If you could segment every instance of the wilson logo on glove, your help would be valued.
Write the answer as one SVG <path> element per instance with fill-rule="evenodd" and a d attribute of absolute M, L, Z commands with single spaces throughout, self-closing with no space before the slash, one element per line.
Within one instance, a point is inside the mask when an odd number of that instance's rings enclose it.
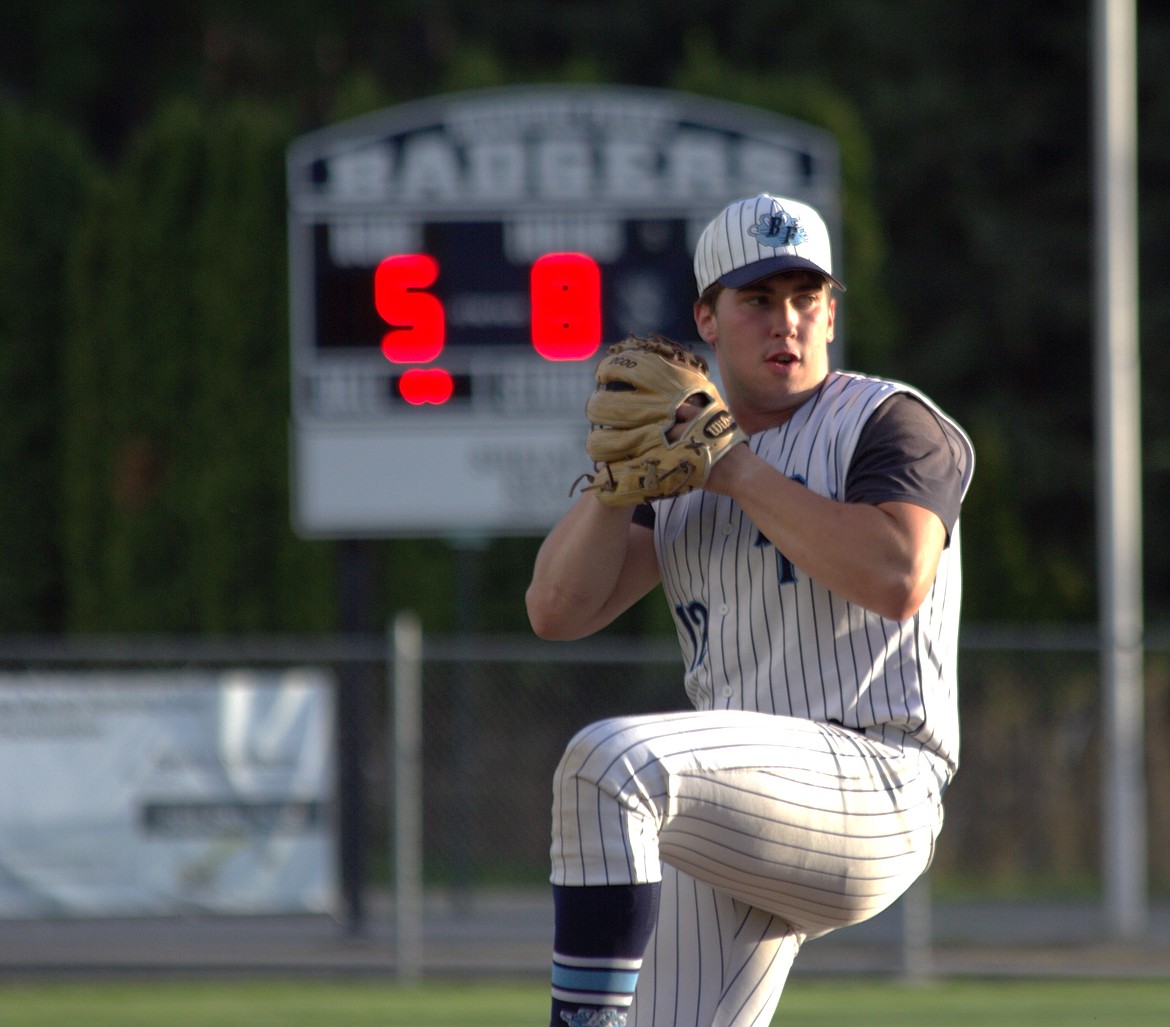
<path fill-rule="evenodd" d="M 729 431 L 733 430 L 737 427 L 736 423 L 727 411 L 721 411 L 704 427 L 704 435 L 712 440 L 716 440 Z"/>

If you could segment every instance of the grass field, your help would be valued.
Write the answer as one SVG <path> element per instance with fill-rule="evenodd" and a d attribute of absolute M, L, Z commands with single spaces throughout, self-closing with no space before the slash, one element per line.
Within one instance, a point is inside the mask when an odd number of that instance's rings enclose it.
<path fill-rule="evenodd" d="M 136 984 L 0 984 L 0 1023 L 5 1027 L 486 1027 L 542 1027 L 547 1021 L 547 995 L 543 986 L 441 984 L 405 989 L 386 984 L 333 982 L 195 983 L 147 982 Z M 1164 1027 L 1170 1023 L 1170 981 L 962 981 L 915 987 L 868 981 L 805 981 L 792 980 L 772 1025 L 809 1027 L 927 1027 Z"/>

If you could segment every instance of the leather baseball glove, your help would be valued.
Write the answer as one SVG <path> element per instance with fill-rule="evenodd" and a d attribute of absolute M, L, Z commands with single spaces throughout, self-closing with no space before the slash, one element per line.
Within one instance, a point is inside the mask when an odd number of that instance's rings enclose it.
<path fill-rule="evenodd" d="M 628 506 L 659 498 L 680 495 L 704 485 L 714 464 L 734 446 L 748 437 L 736 425 L 709 375 L 706 361 L 669 339 L 657 335 L 646 338 L 633 336 L 609 347 L 596 369 L 597 386 L 585 408 L 592 426 L 585 447 L 596 468 L 586 489 L 596 491 L 598 498 L 608 506 Z M 687 402 L 701 408 L 674 441 L 667 433 L 680 422 L 679 409 Z"/>

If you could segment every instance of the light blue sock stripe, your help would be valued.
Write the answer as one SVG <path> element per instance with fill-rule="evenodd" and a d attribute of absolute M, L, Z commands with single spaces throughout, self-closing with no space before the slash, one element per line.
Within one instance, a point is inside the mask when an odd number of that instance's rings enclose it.
<path fill-rule="evenodd" d="M 552 986 L 569 990 L 593 992 L 607 994 L 632 994 L 636 988 L 638 977 L 638 971 L 624 971 L 605 968 L 591 969 L 567 968 L 554 963 L 552 971 Z"/>

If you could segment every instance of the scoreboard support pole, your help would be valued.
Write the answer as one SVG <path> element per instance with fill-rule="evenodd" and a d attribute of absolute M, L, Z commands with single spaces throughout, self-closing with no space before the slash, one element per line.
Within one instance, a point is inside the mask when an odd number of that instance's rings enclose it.
<path fill-rule="evenodd" d="M 338 761 L 338 833 L 340 885 L 343 902 L 346 933 L 353 937 L 363 936 L 366 926 L 366 903 L 368 821 L 368 790 L 365 778 L 367 743 L 365 726 L 374 722 L 372 711 L 373 694 L 367 668 L 354 659 L 341 662 L 338 674 L 337 720 Z M 340 628 L 343 636 L 359 635 L 369 630 L 371 603 L 372 555 L 368 539 L 340 540 L 338 547 L 338 571 Z"/>

